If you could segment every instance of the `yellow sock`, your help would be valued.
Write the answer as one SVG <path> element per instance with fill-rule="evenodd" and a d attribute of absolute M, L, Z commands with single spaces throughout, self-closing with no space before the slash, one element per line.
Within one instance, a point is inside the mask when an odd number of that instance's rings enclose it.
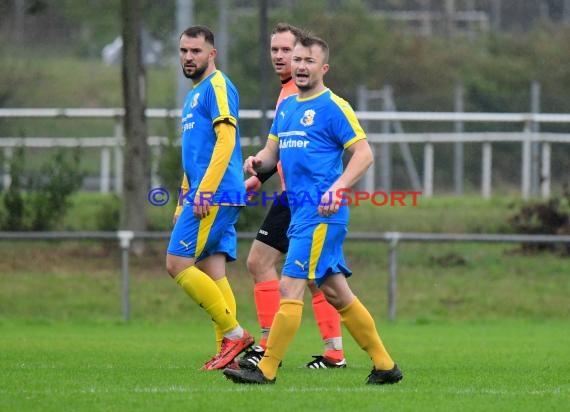
<path fill-rule="evenodd" d="M 303 300 L 283 299 L 280 302 L 280 306 L 272 324 L 267 342 L 267 347 L 264 356 L 258 366 L 266 377 L 270 379 L 274 379 L 276 375 L 279 365 L 291 341 L 295 335 L 301 323 L 302 312 L 303 308 Z"/>
<path fill-rule="evenodd" d="M 234 313 L 230 310 L 222 293 L 214 281 L 206 274 L 194 266 L 191 266 L 178 274 L 174 280 L 185 290 L 187 294 L 209 314 L 214 323 L 218 325 L 222 334 L 226 333 L 239 326 Z"/>
<path fill-rule="evenodd" d="M 222 293 L 227 304 L 232 314 L 237 317 L 237 313 L 236 302 L 232 289 L 226 276 L 220 279 L 215 281 L 216 284 Z M 214 329 L 216 337 L 216 352 L 219 352 L 223 338 L 223 334 L 221 330 L 217 324 L 213 322 Z"/>
<path fill-rule="evenodd" d="M 338 311 L 341 316 L 341 320 L 360 347 L 368 353 L 372 360 L 376 369 L 381 370 L 388 370 L 394 368 L 394 362 L 386 350 L 376 329 L 375 323 L 369 312 L 356 297 L 355 300 L 347 306 Z"/>

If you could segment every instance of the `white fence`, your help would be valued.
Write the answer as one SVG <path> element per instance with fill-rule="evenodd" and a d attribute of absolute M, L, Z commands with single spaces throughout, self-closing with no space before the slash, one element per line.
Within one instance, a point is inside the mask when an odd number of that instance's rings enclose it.
<path fill-rule="evenodd" d="M 500 142 L 519 142 L 522 147 L 521 170 L 521 196 L 526 199 L 531 195 L 531 173 L 533 161 L 532 145 L 540 142 L 540 194 L 547 199 L 551 192 L 551 143 L 570 143 L 570 133 L 547 133 L 533 131 L 541 129 L 536 125 L 545 124 L 570 124 L 570 114 L 520 113 L 476 113 L 454 112 L 408 112 L 386 111 L 379 112 L 357 111 L 357 117 L 362 121 L 397 122 L 444 122 L 449 123 L 472 122 L 521 124 L 521 132 L 433 133 L 369 133 L 369 140 L 375 149 L 385 150 L 391 144 L 423 143 L 423 177 L 420 188 L 426 197 L 432 197 L 434 190 L 434 145 L 440 143 L 457 143 L 474 142 L 482 144 L 481 175 L 481 195 L 487 199 L 492 193 L 492 169 L 493 165 L 492 144 Z M 106 193 L 111 190 L 111 176 L 114 176 L 114 190 L 120 192 L 122 185 L 123 144 L 124 140 L 122 126 L 123 109 L 0 109 L 0 118 L 49 118 L 53 119 L 78 118 L 112 119 L 115 123 L 114 136 L 82 138 L 0 137 L 0 147 L 4 152 L 3 188 L 10 186 L 9 163 L 14 147 L 86 147 L 99 148 L 101 152 L 100 181 L 100 191 Z M 166 137 L 152 136 L 147 139 L 153 153 L 153 162 L 151 166 L 152 179 L 151 183 L 152 187 L 160 186 L 157 174 L 160 149 L 167 141 Z M 155 109 L 147 109 L 147 118 L 179 118 L 180 110 Z M 365 177 L 362 184 L 370 193 L 377 189 L 373 169 Z M 260 110 L 240 110 L 240 119 L 260 119 L 263 114 Z M 259 145 L 263 139 L 257 138 L 242 138 L 242 146 Z M 265 116 L 270 119 L 274 115 L 274 111 L 266 111 Z"/>
<path fill-rule="evenodd" d="M 388 258 L 387 315 L 390 320 L 396 319 L 397 283 L 397 247 L 400 242 L 461 242 L 484 243 L 545 243 L 554 244 L 558 243 L 570 244 L 570 235 L 515 235 L 426 233 L 378 232 L 376 233 L 349 233 L 347 238 L 353 240 L 376 242 L 385 242 L 389 243 Z M 19 240 L 118 240 L 121 251 L 122 313 L 124 321 L 128 322 L 130 318 L 130 290 L 129 257 L 131 244 L 134 239 L 163 240 L 169 239 L 170 234 L 166 232 L 147 232 L 120 231 L 116 232 L 0 232 L 0 240 L 18 241 Z M 250 232 L 238 232 L 238 239 L 253 240 L 257 233 Z"/>

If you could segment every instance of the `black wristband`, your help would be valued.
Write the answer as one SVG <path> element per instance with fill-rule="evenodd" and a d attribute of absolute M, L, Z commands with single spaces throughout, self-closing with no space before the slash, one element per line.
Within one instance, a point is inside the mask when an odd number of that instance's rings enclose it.
<path fill-rule="evenodd" d="M 257 176 L 261 183 L 263 183 L 273 176 L 277 171 L 277 167 L 274 167 L 273 169 L 267 172 L 262 173 L 258 173 Z"/>

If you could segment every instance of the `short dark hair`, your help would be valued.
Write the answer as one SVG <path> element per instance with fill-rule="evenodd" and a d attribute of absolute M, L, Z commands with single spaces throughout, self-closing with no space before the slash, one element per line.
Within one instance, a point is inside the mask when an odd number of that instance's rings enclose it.
<path fill-rule="evenodd" d="M 205 41 L 213 46 L 215 45 L 213 32 L 206 26 L 200 25 L 195 25 L 197 26 L 192 26 L 183 31 L 180 37 L 184 35 L 192 38 L 196 38 L 202 36 L 204 37 Z"/>
<path fill-rule="evenodd" d="M 274 35 L 278 33 L 283 33 L 290 32 L 294 35 L 295 39 L 299 39 L 299 38 L 302 34 L 303 30 L 299 28 L 290 24 L 282 22 L 279 22 L 274 28 L 272 31 L 271 35 Z"/>
<path fill-rule="evenodd" d="M 304 47 L 309 48 L 313 46 L 318 46 L 322 49 L 324 56 L 324 63 L 328 63 L 329 57 L 329 47 L 326 41 L 316 36 L 309 32 L 303 32 L 297 39 L 297 43 Z"/>

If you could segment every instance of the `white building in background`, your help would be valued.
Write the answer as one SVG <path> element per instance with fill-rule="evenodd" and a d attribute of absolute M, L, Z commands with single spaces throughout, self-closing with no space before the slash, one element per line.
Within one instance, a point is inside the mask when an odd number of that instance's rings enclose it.
<path fill-rule="evenodd" d="M 160 65 L 163 61 L 163 54 L 164 46 L 162 42 L 153 38 L 151 34 L 144 28 L 142 30 L 142 51 L 143 63 L 146 65 Z M 101 56 L 105 64 L 110 65 L 115 65 L 121 62 L 122 49 L 123 45 L 122 37 L 118 36 L 114 40 L 103 47 L 101 54 Z"/>

